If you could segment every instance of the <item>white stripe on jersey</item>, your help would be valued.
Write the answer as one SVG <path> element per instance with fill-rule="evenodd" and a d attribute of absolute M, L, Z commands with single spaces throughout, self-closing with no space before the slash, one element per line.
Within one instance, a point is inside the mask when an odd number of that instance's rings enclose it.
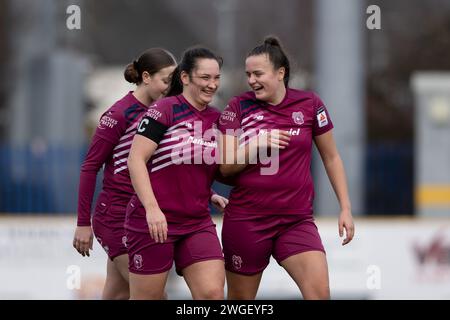
<path fill-rule="evenodd" d="M 258 116 L 263 115 L 263 112 L 257 112 L 259 113 L 252 114 L 245 118 L 241 121 L 241 125 L 242 125 L 246 122 L 253 117 L 257 117 Z"/>
<path fill-rule="evenodd" d="M 132 130 L 136 128 L 140 122 L 141 121 L 137 121 L 125 131 L 126 134 L 130 132 Z"/>
<path fill-rule="evenodd" d="M 188 133 L 186 134 L 180 135 L 165 139 L 161 140 L 159 143 L 159 145 L 173 141 L 175 141 L 181 138 L 183 139 L 184 138 L 190 136 L 190 133 Z"/>
<path fill-rule="evenodd" d="M 168 131 L 163 135 L 165 136 L 174 135 L 174 136 L 179 133 L 181 133 L 193 131 L 185 128 L 181 128 L 179 129 L 174 130 L 170 131 Z"/>
<path fill-rule="evenodd" d="M 251 121 L 244 125 L 242 125 L 242 129 L 243 129 L 252 125 L 258 122 L 264 120 L 262 119 L 256 119 L 258 118 L 254 119 L 255 120 Z"/>
<path fill-rule="evenodd" d="M 170 165 L 175 164 L 175 161 L 170 161 L 168 162 L 167 162 L 151 169 L 151 172 L 154 172 L 159 170 Z M 184 162 L 186 160 L 191 159 L 191 155 L 185 157 L 180 159 L 176 159 L 176 164 L 180 164 Z"/>
<path fill-rule="evenodd" d="M 178 147 L 184 144 L 188 143 L 188 141 L 186 140 L 184 141 L 183 141 L 179 143 L 167 146 L 162 148 L 158 148 L 153 154 L 154 155 L 158 154 L 164 151 L 169 150 L 169 149 Z"/>
<path fill-rule="evenodd" d="M 132 132 L 130 133 L 125 135 L 121 137 L 119 141 L 122 141 L 134 135 L 135 133 L 136 132 Z"/>
<path fill-rule="evenodd" d="M 170 131 L 175 129 L 179 127 L 187 124 L 188 123 L 187 121 L 183 121 L 179 123 L 168 128 L 167 131 Z"/>
<path fill-rule="evenodd" d="M 113 154 L 113 158 L 116 158 L 128 153 L 129 153 L 129 149 L 126 149 L 122 151 L 115 154 Z"/>
<path fill-rule="evenodd" d="M 117 173 L 126 169 L 127 169 L 127 165 L 125 165 L 123 166 L 118 168 L 114 170 L 114 174 L 118 174 Z"/>
<path fill-rule="evenodd" d="M 242 134 L 239 137 L 240 140 L 246 137 L 247 136 L 249 136 L 256 132 L 259 129 L 263 129 L 261 128 L 265 125 L 264 124 L 260 124 L 260 125 L 254 128 L 252 128 L 246 131 Z"/>
<path fill-rule="evenodd" d="M 116 150 L 117 150 L 129 145 L 131 145 L 133 141 L 131 140 L 129 141 L 128 141 L 124 143 L 118 145 L 113 149 Z"/>
<path fill-rule="evenodd" d="M 114 163 L 115 166 L 121 163 L 126 162 L 128 158 L 126 157 L 124 158 L 123 158 L 115 162 Z"/>

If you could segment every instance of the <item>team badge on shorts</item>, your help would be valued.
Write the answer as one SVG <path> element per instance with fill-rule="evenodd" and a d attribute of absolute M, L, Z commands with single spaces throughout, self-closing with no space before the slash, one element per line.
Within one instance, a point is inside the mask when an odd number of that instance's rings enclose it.
<path fill-rule="evenodd" d="M 122 239 L 122 243 L 125 248 L 127 248 L 127 236 L 123 236 Z"/>
<path fill-rule="evenodd" d="M 304 117 L 302 112 L 300 111 L 296 112 L 293 112 L 292 114 L 292 118 L 295 124 L 302 125 L 304 122 Z"/>
<path fill-rule="evenodd" d="M 143 265 L 143 260 L 141 255 L 135 254 L 133 258 L 134 265 L 136 269 L 141 269 Z"/>
<path fill-rule="evenodd" d="M 239 256 L 233 255 L 232 257 L 232 261 L 233 267 L 237 270 L 241 269 L 242 263 L 243 262 L 241 257 Z"/>

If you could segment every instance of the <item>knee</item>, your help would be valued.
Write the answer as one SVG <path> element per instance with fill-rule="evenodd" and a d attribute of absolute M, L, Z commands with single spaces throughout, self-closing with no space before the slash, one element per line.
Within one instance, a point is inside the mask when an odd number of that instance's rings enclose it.
<path fill-rule="evenodd" d="M 103 300 L 127 300 L 130 298 L 130 294 L 128 289 L 124 289 L 122 290 L 110 290 L 104 291 L 103 296 Z"/>
<path fill-rule="evenodd" d="M 227 299 L 230 300 L 253 300 L 256 298 L 256 294 L 255 294 L 252 292 L 247 292 L 244 290 L 234 290 L 230 288 L 229 287 L 227 294 Z"/>
<path fill-rule="evenodd" d="M 199 295 L 198 299 L 203 300 L 223 300 L 224 298 L 224 291 L 223 287 L 218 286 L 216 287 L 211 287 L 205 290 Z"/>
<path fill-rule="evenodd" d="M 131 292 L 130 296 L 130 300 L 165 300 L 164 295 L 163 293 L 155 292 Z"/>
<path fill-rule="evenodd" d="M 329 300 L 330 298 L 330 291 L 329 286 L 325 285 L 321 286 L 319 286 L 315 288 L 306 294 L 305 294 L 303 298 L 306 300 Z"/>
<path fill-rule="evenodd" d="M 119 292 L 115 295 L 114 300 L 129 300 L 130 296 L 128 289 L 127 291 Z"/>

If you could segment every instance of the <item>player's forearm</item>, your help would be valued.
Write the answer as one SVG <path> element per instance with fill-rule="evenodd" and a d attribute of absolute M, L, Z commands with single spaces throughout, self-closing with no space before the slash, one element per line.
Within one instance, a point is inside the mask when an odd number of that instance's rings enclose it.
<path fill-rule="evenodd" d="M 348 193 L 347 183 L 344 166 L 342 160 L 338 154 L 331 158 L 324 160 L 324 164 L 326 171 L 335 193 L 338 199 L 341 209 L 351 210 L 351 205 Z"/>
<path fill-rule="evenodd" d="M 79 190 L 78 197 L 78 205 L 77 226 L 91 226 L 91 206 L 96 184 L 96 173 L 85 172 L 81 171 L 80 176 Z"/>
<path fill-rule="evenodd" d="M 220 172 L 224 177 L 228 177 L 236 174 L 242 171 L 246 168 L 250 161 L 250 157 L 252 153 L 250 151 L 252 147 L 256 147 L 252 144 L 248 144 L 240 146 L 233 146 L 233 148 L 228 149 L 219 168 Z"/>
<path fill-rule="evenodd" d="M 130 153 L 128 160 L 128 166 L 130 174 L 131 181 L 134 189 L 139 198 L 139 199 L 146 210 L 150 210 L 159 207 L 157 201 L 153 192 L 147 168 L 146 164 L 145 159 L 136 158 Z"/>
<path fill-rule="evenodd" d="M 78 213 L 77 226 L 91 226 L 91 212 L 92 202 L 95 190 L 97 173 L 105 162 L 114 148 L 114 144 L 95 135 L 87 153 L 86 157 L 81 167 L 78 197 Z"/>

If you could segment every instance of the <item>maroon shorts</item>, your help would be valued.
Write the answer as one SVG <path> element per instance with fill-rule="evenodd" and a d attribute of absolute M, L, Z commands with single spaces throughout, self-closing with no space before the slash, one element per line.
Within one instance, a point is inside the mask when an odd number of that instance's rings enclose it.
<path fill-rule="evenodd" d="M 162 273 L 171 269 L 174 261 L 177 275 L 182 275 L 182 270 L 194 263 L 209 260 L 223 260 L 223 254 L 216 230 L 215 224 L 196 231 L 180 235 L 168 235 L 166 242 L 162 243 L 156 243 L 150 236 L 149 232 L 137 232 L 126 228 L 128 242 L 129 270 L 131 273 L 148 275 Z"/>
<path fill-rule="evenodd" d="M 111 224 L 105 223 L 103 218 L 99 217 L 98 215 L 94 215 L 93 220 L 92 226 L 94 234 L 96 238 L 99 243 L 103 248 L 111 260 L 118 256 L 122 255 L 127 254 L 127 243 L 126 232 L 123 226 L 119 226 L 116 224 Z"/>
<path fill-rule="evenodd" d="M 250 275 L 256 274 L 261 272 L 266 268 L 272 255 L 279 264 L 284 260 L 289 257 L 296 254 L 308 251 L 320 251 L 325 252 L 318 230 L 311 216 L 303 217 L 296 215 L 274 215 L 260 216 L 256 217 L 252 216 L 243 217 L 242 215 L 236 216 L 225 214 L 222 231 L 222 242 L 225 259 L 225 266 L 226 270 L 239 274 Z"/>

